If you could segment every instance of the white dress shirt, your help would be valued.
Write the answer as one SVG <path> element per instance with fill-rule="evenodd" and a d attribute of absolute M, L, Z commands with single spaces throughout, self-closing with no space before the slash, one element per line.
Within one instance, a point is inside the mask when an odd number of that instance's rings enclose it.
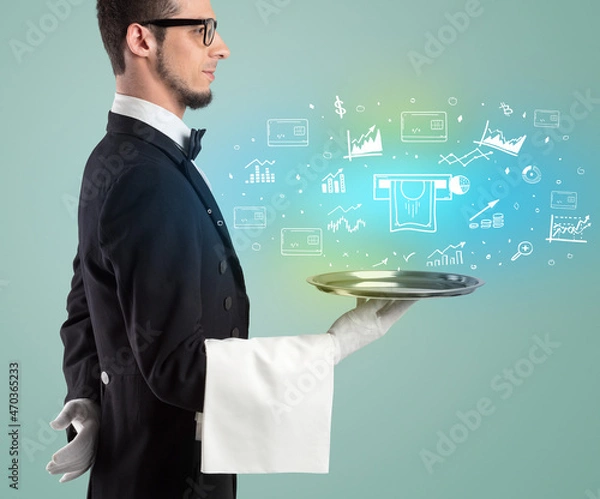
<path fill-rule="evenodd" d="M 202 442 L 202 457 L 201 470 L 205 473 L 265 473 L 294 472 L 327 473 L 329 468 L 330 434 L 333 391 L 333 371 L 336 346 L 331 334 L 310 335 L 244 339 L 231 338 L 223 340 L 207 339 L 205 345 L 207 360 L 204 412 L 196 415 L 197 427 L 196 438 Z M 155 128 L 173 140 L 182 150 L 186 151 L 191 131 L 179 117 L 159 106 L 139 98 L 116 94 L 112 108 L 112 112 L 140 120 Z M 198 169 L 209 186 L 207 177 Z"/>

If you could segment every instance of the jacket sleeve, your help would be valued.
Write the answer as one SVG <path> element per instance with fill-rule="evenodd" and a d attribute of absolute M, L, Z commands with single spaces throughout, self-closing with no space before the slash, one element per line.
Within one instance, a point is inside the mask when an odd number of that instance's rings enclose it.
<path fill-rule="evenodd" d="M 122 174 L 109 191 L 102 207 L 99 220 L 99 237 L 102 257 L 115 275 L 118 298 L 125 323 L 128 340 L 139 369 L 150 389 L 161 401 L 192 411 L 201 411 L 203 406 L 206 365 L 204 340 L 201 280 L 203 245 L 204 241 L 200 214 L 202 206 L 186 178 L 175 169 L 153 164 L 143 164 Z M 152 336 L 152 341 L 147 341 L 148 335 Z"/>
<path fill-rule="evenodd" d="M 98 356 L 82 277 L 79 254 L 78 252 L 73 261 L 73 277 L 71 283 L 71 289 L 67 298 L 67 319 L 63 324 L 60 330 L 60 336 L 64 346 L 63 365 L 63 371 L 67 386 L 67 392 L 65 403 L 72 399 L 83 398 L 89 398 L 100 404 L 100 391 L 98 367 Z M 72 425 L 67 431 L 68 440 L 73 439 L 76 433 Z"/>

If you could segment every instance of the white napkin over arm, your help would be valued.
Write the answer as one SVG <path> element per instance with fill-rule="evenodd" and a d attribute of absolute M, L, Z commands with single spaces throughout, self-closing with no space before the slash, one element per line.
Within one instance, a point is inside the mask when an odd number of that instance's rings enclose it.
<path fill-rule="evenodd" d="M 201 420 L 202 462 L 201 469 L 202 473 L 328 473 L 329 467 L 331 418 L 333 397 L 335 342 L 330 334 L 242 339 L 232 338 L 224 340 L 209 339 L 205 341 L 207 364 L 204 410 Z"/>

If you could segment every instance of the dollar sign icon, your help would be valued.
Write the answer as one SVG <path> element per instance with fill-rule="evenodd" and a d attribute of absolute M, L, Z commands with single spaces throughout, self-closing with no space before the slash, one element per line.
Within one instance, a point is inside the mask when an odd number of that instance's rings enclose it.
<path fill-rule="evenodd" d="M 502 108 L 504 112 L 505 116 L 510 116 L 513 114 L 513 110 L 510 107 L 510 106 L 503 102 L 502 102 L 500 106 L 500 108 Z"/>
<path fill-rule="evenodd" d="M 342 120 L 347 111 L 346 110 L 342 105 L 344 102 L 340 100 L 339 96 L 336 96 L 336 103 L 335 101 L 336 112 L 340 117 Z"/>

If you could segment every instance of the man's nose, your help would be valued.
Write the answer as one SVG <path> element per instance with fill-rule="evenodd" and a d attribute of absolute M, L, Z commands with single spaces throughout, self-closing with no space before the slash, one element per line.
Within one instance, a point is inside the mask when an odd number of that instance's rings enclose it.
<path fill-rule="evenodd" d="M 213 42 L 211 45 L 211 56 L 221 59 L 225 59 L 229 57 L 230 53 L 229 49 L 217 31 L 216 33 Z"/>

